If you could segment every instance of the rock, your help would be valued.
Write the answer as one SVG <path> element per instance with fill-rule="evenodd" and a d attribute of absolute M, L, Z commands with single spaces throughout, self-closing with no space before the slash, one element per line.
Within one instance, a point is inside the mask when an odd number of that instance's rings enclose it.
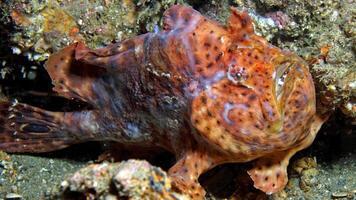
<path fill-rule="evenodd" d="M 317 177 L 318 173 L 318 170 L 314 168 L 305 170 L 301 173 L 300 182 L 300 187 L 302 190 L 306 192 L 310 190 L 311 187 L 315 187 L 317 185 L 318 181 Z"/>
<path fill-rule="evenodd" d="M 132 200 L 147 199 L 188 199 L 186 196 L 173 192 L 171 186 L 171 182 L 164 171 L 157 167 L 152 166 L 147 161 L 131 160 L 118 163 L 110 163 L 106 162 L 99 164 L 92 164 L 79 170 L 61 184 L 61 190 L 59 194 L 55 194 L 55 198 L 66 199 L 77 198 L 110 200 L 119 199 L 124 197 Z"/>

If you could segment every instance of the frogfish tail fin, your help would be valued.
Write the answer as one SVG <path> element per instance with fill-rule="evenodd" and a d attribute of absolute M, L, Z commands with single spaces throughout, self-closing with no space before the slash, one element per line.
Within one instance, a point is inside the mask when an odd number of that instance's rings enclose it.
<path fill-rule="evenodd" d="M 64 113 L 60 112 L 56 112 L 46 111 L 42 109 L 28 105 L 19 103 L 16 101 L 11 102 L 5 101 L 0 101 L 0 150 L 7 152 L 29 152 L 33 153 L 46 152 L 64 148 L 69 145 L 77 142 L 63 126 L 63 122 Z"/>

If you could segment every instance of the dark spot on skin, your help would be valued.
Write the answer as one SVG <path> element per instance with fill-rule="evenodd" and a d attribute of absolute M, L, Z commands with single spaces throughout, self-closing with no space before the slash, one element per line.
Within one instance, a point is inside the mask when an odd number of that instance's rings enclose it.
<path fill-rule="evenodd" d="M 193 184 L 191 187 L 192 190 L 195 190 L 195 186 Z"/>
<path fill-rule="evenodd" d="M 246 96 L 248 94 L 246 92 L 242 92 L 241 94 L 242 96 Z"/>
<path fill-rule="evenodd" d="M 215 60 L 217 62 L 220 60 L 223 54 L 221 51 L 216 57 Z"/>
<path fill-rule="evenodd" d="M 212 30 L 211 29 L 210 34 L 213 34 L 215 32 Z"/>
<path fill-rule="evenodd" d="M 254 57 L 257 61 L 259 57 L 256 55 Z"/>
<path fill-rule="evenodd" d="M 222 135 L 219 137 L 224 140 L 226 138 L 224 137 L 226 136 Z"/>
<path fill-rule="evenodd" d="M 228 53 L 232 53 L 232 49 L 228 49 Z"/>
<path fill-rule="evenodd" d="M 217 119 L 217 124 L 220 125 L 222 123 L 218 120 Z"/>
<path fill-rule="evenodd" d="M 208 52 L 206 55 L 207 60 L 210 56 L 210 54 Z"/>
<path fill-rule="evenodd" d="M 253 54 L 250 52 L 246 55 L 249 57 Z"/>
<path fill-rule="evenodd" d="M 211 68 L 213 65 L 214 64 L 210 62 L 207 66 L 207 68 Z"/>
<path fill-rule="evenodd" d="M 198 167 L 198 164 L 196 163 L 195 162 L 194 166 L 197 170 Z"/>
<path fill-rule="evenodd" d="M 268 181 L 269 177 L 265 177 L 264 180 L 267 181 Z"/>
<path fill-rule="evenodd" d="M 212 129 L 210 127 L 206 127 L 206 130 L 209 131 Z"/>
<path fill-rule="evenodd" d="M 203 21 L 206 22 L 207 20 L 205 17 Z"/>
<path fill-rule="evenodd" d="M 65 83 L 64 82 L 63 79 L 59 80 L 60 85 L 61 84 Z"/>
<path fill-rule="evenodd" d="M 196 58 L 195 61 L 196 66 L 197 65 L 201 64 L 201 63 L 200 59 Z"/>
<path fill-rule="evenodd" d="M 206 43 L 205 41 L 204 46 L 208 48 L 211 47 L 211 44 L 207 42 Z"/>
<path fill-rule="evenodd" d="M 64 57 L 60 57 L 60 61 L 64 61 Z"/>
<path fill-rule="evenodd" d="M 223 84 L 223 88 L 227 88 L 227 84 Z"/>
<path fill-rule="evenodd" d="M 249 65 L 252 65 L 254 63 L 251 61 L 249 61 Z"/>
<path fill-rule="evenodd" d="M 204 96 L 201 97 L 201 102 L 204 104 L 208 103 L 207 102 L 207 98 Z"/>
<path fill-rule="evenodd" d="M 207 114 L 209 117 L 212 117 L 212 114 L 208 109 Z"/>
<path fill-rule="evenodd" d="M 297 100 L 296 99 L 294 103 L 296 108 L 300 108 L 301 106 L 301 102 Z"/>
<path fill-rule="evenodd" d="M 199 120 L 197 119 L 195 119 L 194 122 L 195 124 L 199 124 Z"/>
<path fill-rule="evenodd" d="M 252 94 L 248 97 L 249 102 L 250 101 L 252 101 L 256 100 L 257 96 L 258 95 Z"/>
<path fill-rule="evenodd" d="M 191 34 L 194 36 L 196 36 L 196 33 L 194 32 Z"/>
<path fill-rule="evenodd" d="M 184 168 L 183 172 L 186 173 L 188 172 L 188 169 L 186 168 Z"/>
<path fill-rule="evenodd" d="M 276 174 L 277 180 L 280 176 L 280 173 L 279 172 Z"/>
<path fill-rule="evenodd" d="M 275 187 L 275 186 L 274 182 L 272 186 Z"/>
<path fill-rule="evenodd" d="M 55 64 L 54 67 L 57 68 L 60 66 L 57 64 Z"/>
<path fill-rule="evenodd" d="M 248 22 L 246 18 L 244 16 L 241 20 L 241 24 L 243 28 L 244 27 L 246 26 Z"/>

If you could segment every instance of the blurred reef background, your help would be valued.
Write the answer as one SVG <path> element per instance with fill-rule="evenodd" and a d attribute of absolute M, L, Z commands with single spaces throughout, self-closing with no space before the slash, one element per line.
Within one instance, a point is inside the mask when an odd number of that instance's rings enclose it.
<path fill-rule="evenodd" d="M 356 2 L 352 0 L 220 0 L 46 0 L 0 0 L 0 98 L 16 98 L 20 101 L 54 110 L 72 110 L 86 106 L 79 102 L 69 102 L 51 92 L 51 82 L 43 67 L 44 61 L 54 52 L 75 41 L 84 41 L 90 48 L 97 48 L 144 33 L 159 30 L 162 25 L 162 14 L 170 6 L 177 3 L 191 6 L 207 16 L 223 23 L 229 15 L 231 6 L 248 11 L 253 20 L 256 32 L 266 38 L 273 44 L 296 53 L 308 62 L 316 85 L 318 101 L 318 113 L 332 113 L 329 120 L 323 127 L 312 147 L 296 155 L 289 168 L 290 180 L 286 189 L 278 194 L 267 196 L 253 189 L 244 171 L 250 164 L 231 164 L 218 167 L 203 175 L 200 180 L 210 193 L 206 199 L 230 198 L 238 199 L 356 199 L 356 63 L 355 59 L 356 43 Z M 92 199 L 119 199 L 124 196 L 133 199 L 141 199 L 141 194 L 148 194 L 153 198 L 170 198 L 185 199 L 186 197 L 171 192 L 169 182 L 163 170 L 167 169 L 173 158 L 168 154 L 159 154 L 150 158 L 150 163 L 163 169 L 155 168 L 145 161 L 132 160 L 120 163 L 112 163 L 108 161 L 102 164 L 93 164 L 105 159 L 102 154 L 112 148 L 110 143 L 86 143 L 56 152 L 38 155 L 10 155 L 0 152 L 0 199 Z M 114 175 L 121 170 L 131 168 L 136 165 L 138 174 L 126 171 L 132 178 L 127 182 Z M 136 181 L 149 186 L 139 188 Z M 152 181 L 140 180 L 139 176 L 144 177 Z M 98 168 L 105 172 L 97 173 Z"/>

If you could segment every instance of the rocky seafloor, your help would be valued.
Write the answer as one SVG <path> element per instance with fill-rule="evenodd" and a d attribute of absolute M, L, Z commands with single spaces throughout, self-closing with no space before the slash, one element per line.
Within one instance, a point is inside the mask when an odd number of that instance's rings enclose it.
<path fill-rule="evenodd" d="M 68 102 L 51 93 L 51 84 L 48 76 L 43 68 L 43 63 L 49 55 L 74 41 L 81 40 L 86 42 L 90 47 L 95 48 L 159 28 L 162 24 L 162 13 L 170 6 L 176 3 L 191 5 L 205 15 L 222 22 L 228 17 L 231 6 L 248 11 L 253 18 L 256 31 L 278 47 L 291 50 L 308 61 L 316 85 L 318 100 L 318 112 L 332 112 L 330 119 L 323 127 L 313 145 L 309 148 L 297 154 L 292 160 L 288 170 L 290 180 L 285 190 L 270 197 L 253 189 L 245 171 L 249 164 L 230 164 L 218 167 L 201 176 L 200 181 L 209 192 L 207 199 L 229 198 L 234 199 L 356 199 L 356 134 L 354 128 L 356 124 L 356 64 L 355 60 L 356 18 L 356 3 L 351 0 L 340 1 L 326 0 L 315 1 L 297 0 L 287 1 L 265 0 L 214 0 L 208 1 L 192 0 L 188 1 L 164 0 L 107 0 L 101 1 L 77 0 L 73 1 L 65 0 L 0 0 L 0 47 L 0 85 L 1 95 L 36 105 L 43 104 L 52 108 L 70 109 L 81 105 L 77 102 Z M 101 192 L 97 192 L 98 186 L 87 180 L 84 185 L 71 181 L 76 171 L 89 165 L 94 167 L 101 166 L 103 152 L 110 148 L 110 144 L 90 143 L 75 146 L 56 152 L 37 155 L 6 154 L 2 152 L 0 156 L 0 199 L 79 199 L 84 198 L 113 199 L 118 198 L 118 191 L 122 190 L 122 196 L 140 199 L 135 186 L 134 190 L 125 190 L 117 184 L 101 180 Z M 162 167 L 163 171 L 153 168 L 143 161 L 129 161 L 133 162 L 140 162 L 144 172 L 160 174 L 150 177 L 165 177 L 164 171 L 173 158 L 169 155 L 162 155 L 167 163 L 157 162 L 157 158 L 150 158 L 153 165 Z M 155 189 L 160 188 L 161 196 L 169 191 L 169 183 L 159 182 Z M 108 172 L 121 167 L 106 160 L 105 168 Z M 96 179 L 92 172 L 89 176 L 90 167 L 76 173 L 88 175 L 88 180 Z M 157 195 L 151 198 L 164 198 Z M 115 173 L 105 175 L 114 177 Z"/>

